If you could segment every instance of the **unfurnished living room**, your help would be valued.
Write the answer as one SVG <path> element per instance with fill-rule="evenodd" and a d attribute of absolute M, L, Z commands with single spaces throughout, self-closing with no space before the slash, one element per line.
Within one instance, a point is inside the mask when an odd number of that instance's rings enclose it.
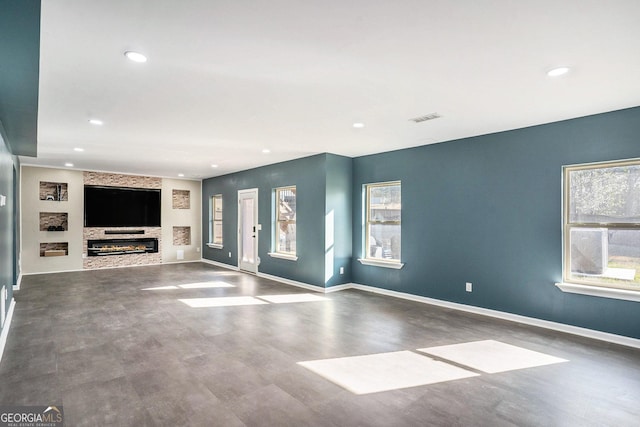
<path fill-rule="evenodd" d="M 640 419 L 640 47 L 640 3 L 636 0 L 323 1 L 119 0 L 0 0 L 0 426 L 637 426 Z"/>

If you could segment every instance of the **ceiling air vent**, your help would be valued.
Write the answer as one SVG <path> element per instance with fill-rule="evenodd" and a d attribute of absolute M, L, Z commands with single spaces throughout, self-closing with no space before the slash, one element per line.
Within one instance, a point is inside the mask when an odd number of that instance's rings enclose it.
<path fill-rule="evenodd" d="M 437 113 L 432 113 L 430 114 L 410 119 L 408 120 L 418 123 L 422 122 L 436 119 L 441 117 L 441 115 Z"/>

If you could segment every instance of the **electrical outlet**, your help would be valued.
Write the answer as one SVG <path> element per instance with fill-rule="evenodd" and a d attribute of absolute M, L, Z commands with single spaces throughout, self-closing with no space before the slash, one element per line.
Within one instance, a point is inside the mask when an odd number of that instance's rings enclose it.
<path fill-rule="evenodd" d="M 196 247 L 196 252 L 200 252 L 200 247 Z"/>
<path fill-rule="evenodd" d="M 340 271 L 339 269 L 341 275 L 344 274 L 344 267 L 340 267 Z"/>
<path fill-rule="evenodd" d="M 470 282 L 466 282 L 466 292 L 472 292 L 472 283 Z"/>
<path fill-rule="evenodd" d="M 230 258 L 231 258 L 232 255 L 230 251 L 228 254 L 229 259 Z"/>

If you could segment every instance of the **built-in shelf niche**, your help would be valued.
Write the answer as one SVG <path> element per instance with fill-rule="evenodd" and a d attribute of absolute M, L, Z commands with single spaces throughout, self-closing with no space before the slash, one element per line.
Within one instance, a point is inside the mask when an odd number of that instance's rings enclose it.
<path fill-rule="evenodd" d="M 173 209 L 190 209 L 190 190 L 182 190 L 172 189 L 172 205 Z"/>
<path fill-rule="evenodd" d="M 39 188 L 39 196 L 40 200 L 53 201 L 68 201 L 68 183 L 52 182 L 40 181 Z"/>
<path fill-rule="evenodd" d="M 173 246 L 184 246 L 191 245 L 191 226 L 173 226 Z"/>
<path fill-rule="evenodd" d="M 47 257 L 68 256 L 68 242 L 54 242 L 52 243 L 40 243 L 40 257 Z"/>
<path fill-rule="evenodd" d="M 40 212 L 39 217 L 39 223 L 40 231 L 68 231 L 68 214 L 65 212 Z"/>

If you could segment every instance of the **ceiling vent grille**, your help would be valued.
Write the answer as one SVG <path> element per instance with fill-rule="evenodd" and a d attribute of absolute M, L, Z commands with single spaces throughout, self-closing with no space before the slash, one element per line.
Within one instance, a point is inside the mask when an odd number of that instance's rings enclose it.
<path fill-rule="evenodd" d="M 408 119 L 411 121 L 416 122 L 414 123 L 419 123 L 427 121 L 436 119 L 442 117 L 440 114 L 436 113 L 433 113 L 414 118 Z"/>

